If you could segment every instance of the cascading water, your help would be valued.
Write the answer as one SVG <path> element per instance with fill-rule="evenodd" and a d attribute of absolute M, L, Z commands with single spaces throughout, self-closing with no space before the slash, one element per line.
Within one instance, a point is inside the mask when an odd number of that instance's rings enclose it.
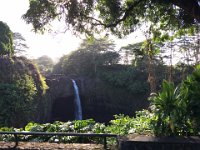
<path fill-rule="evenodd" d="M 79 93 L 78 87 L 75 81 L 75 80 L 72 79 L 74 89 L 75 95 L 75 120 L 82 120 L 82 110 L 80 98 Z"/>

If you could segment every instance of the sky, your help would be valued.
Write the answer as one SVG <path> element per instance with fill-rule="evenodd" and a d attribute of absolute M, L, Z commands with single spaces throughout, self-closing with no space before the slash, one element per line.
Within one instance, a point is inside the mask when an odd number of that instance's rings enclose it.
<path fill-rule="evenodd" d="M 44 55 L 48 55 L 50 57 L 55 60 L 62 56 L 62 55 L 67 54 L 74 50 L 76 50 L 81 42 L 80 38 L 73 35 L 72 35 L 70 31 L 64 32 L 66 33 L 61 33 L 55 34 L 55 32 L 49 33 L 40 34 L 38 33 L 34 33 L 32 30 L 32 26 L 25 23 L 25 21 L 21 18 L 24 13 L 28 10 L 29 4 L 29 0 L 0 0 L 0 21 L 2 21 L 6 23 L 10 28 L 12 32 L 18 32 L 26 39 L 26 43 L 29 48 L 27 51 L 27 57 L 30 58 L 36 58 Z M 134 42 L 141 41 L 142 37 L 140 32 L 133 34 L 121 40 L 114 38 L 115 43 L 117 48 L 121 47 Z M 58 29 L 63 26 L 65 25 L 61 23 L 55 23 L 53 27 L 52 28 L 54 31 Z"/>

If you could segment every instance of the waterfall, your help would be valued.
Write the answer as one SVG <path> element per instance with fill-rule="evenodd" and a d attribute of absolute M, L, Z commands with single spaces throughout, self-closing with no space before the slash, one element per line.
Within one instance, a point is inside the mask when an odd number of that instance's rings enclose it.
<path fill-rule="evenodd" d="M 75 120 L 82 120 L 82 110 L 81 103 L 79 95 L 78 87 L 75 81 L 75 80 L 72 79 L 74 89 L 75 95 Z"/>

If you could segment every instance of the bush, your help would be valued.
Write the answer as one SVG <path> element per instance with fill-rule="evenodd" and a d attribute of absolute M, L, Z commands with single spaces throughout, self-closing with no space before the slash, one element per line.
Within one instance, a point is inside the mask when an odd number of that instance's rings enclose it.
<path fill-rule="evenodd" d="M 32 77 L 28 75 L 25 75 L 25 76 L 11 84 L 1 83 L 0 84 L 0 93 L 1 97 L 0 98 L 0 122 L 1 126 L 10 125 L 16 124 L 14 125 L 19 126 L 17 125 L 22 124 L 27 121 L 30 121 L 31 117 L 32 110 L 35 110 L 33 103 L 34 101 L 34 97 L 36 96 L 37 92 L 37 90 L 34 84 Z"/>
<path fill-rule="evenodd" d="M 187 78 L 182 84 L 182 88 L 183 92 L 187 93 L 187 97 L 185 98 L 186 108 L 187 113 L 186 111 L 187 116 L 191 121 L 191 125 L 193 129 L 194 134 L 198 134 L 198 133 L 200 130 L 200 65 L 198 65 L 192 74 L 189 76 Z"/>
<path fill-rule="evenodd" d="M 106 126 L 105 125 L 101 123 L 97 123 L 93 120 L 91 119 L 87 119 L 89 120 L 78 120 L 70 122 L 71 121 L 65 122 L 61 122 L 57 121 L 53 123 L 40 124 L 32 122 L 28 123 L 24 128 L 25 130 L 13 128 L 9 128 L 5 127 L 0 128 L 0 131 L 18 131 L 39 132 L 64 132 L 83 133 L 105 133 L 105 130 Z M 80 141 L 80 137 L 76 137 L 64 136 L 63 137 L 57 136 L 43 136 L 37 137 L 39 136 L 33 136 L 28 135 L 24 136 L 20 136 L 21 139 L 20 140 L 24 141 L 28 141 L 53 142 L 57 141 L 66 143 L 67 142 L 69 143 L 76 142 Z M 81 141 L 90 142 L 94 142 L 96 143 L 103 142 L 101 138 L 99 138 L 93 137 L 95 138 L 89 137 L 84 137 L 86 138 L 81 138 Z M 15 140 L 10 137 L 8 137 L 5 135 L 1 135 L 0 138 L 0 140 Z"/>

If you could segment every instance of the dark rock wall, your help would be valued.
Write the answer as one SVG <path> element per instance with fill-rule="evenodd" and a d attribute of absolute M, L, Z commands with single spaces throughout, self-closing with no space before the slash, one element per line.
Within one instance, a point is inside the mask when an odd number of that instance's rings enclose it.
<path fill-rule="evenodd" d="M 65 121 L 72 120 L 74 117 L 74 109 L 73 105 L 74 101 L 74 95 L 73 86 L 70 78 L 66 77 L 62 75 L 58 75 L 54 76 L 51 76 L 46 79 L 47 85 L 48 83 L 49 89 L 47 95 L 48 101 L 49 99 L 48 110 L 49 114 L 47 118 L 47 121 L 53 122 L 54 121 Z"/>
<path fill-rule="evenodd" d="M 62 97 L 55 99 L 53 106 L 52 112 L 51 115 L 51 122 L 53 121 L 57 121 L 57 120 L 65 122 L 66 121 L 75 119 L 74 118 L 74 98 L 73 96 L 70 96 L 66 97 Z"/>
<path fill-rule="evenodd" d="M 106 83 L 99 79 L 83 78 L 78 78 L 74 80 L 76 81 L 79 88 L 79 92 L 81 99 L 82 108 L 83 114 L 83 119 L 89 119 L 93 118 L 95 121 L 102 122 L 107 122 L 113 119 L 113 115 L 118 114 L 125 114 L 133 116 L 135 111 L 140 110 L 148 106 L 147 95 L 134 95 L 121 88 L 112 87 Z M 50 117 L 50 121 L 54 121 L 58 120 L 61 121 L 74 120 L 74 91 L 72 82 L 70 77 L 60 76 L 56 76 L 47 79 L 47 83 L 50 88 L 49 91 L 49 97 L 51 100 Z"/>

